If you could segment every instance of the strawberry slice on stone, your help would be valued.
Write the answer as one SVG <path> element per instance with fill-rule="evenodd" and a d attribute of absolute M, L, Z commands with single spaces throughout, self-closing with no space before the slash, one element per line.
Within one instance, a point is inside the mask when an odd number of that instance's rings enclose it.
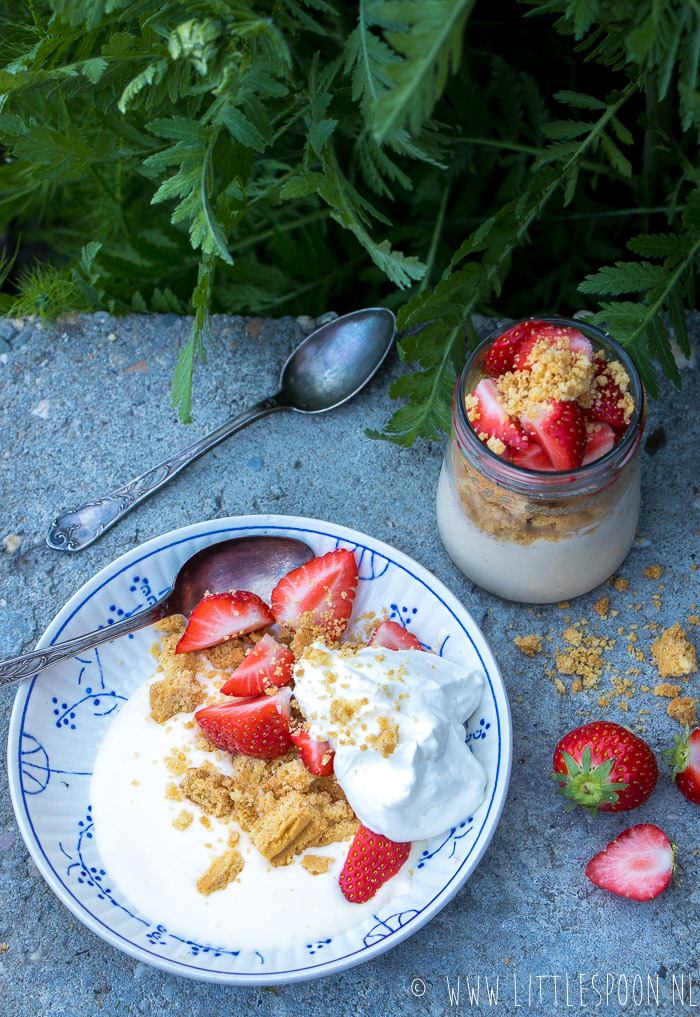
<path fill-rule="evenodd" d="M 361 903 L 374 897 L 380 887 L 397 873 L 409 857 L 411 846 L 410 842 L 394 842 L 361 826 L 354 838 L 339 878 L 339 885 L 346 899 L 352 903 Z"/>
<path fill-rule="evenodd" d="M 195 714 L 195 720 L 208 739 L 219 748 L 234 754 L 239 753 L 263 759 L 273 759 L 285 754 L 291 745 L 290 728 L 291 705 L 291 689 L 284 688 L 275 694 L 241 699 L 234 702 L 218 703 L 198 710 Z"/>
<path fill-rule="evenodd" d="M 320 741 L 313 738 L 305 728 L 298 727 L 291 730 L 290 735 L 292 742 L 298 749 L 303 763 L 310 773 L 321 776 L 330 776 L 334 769 L 334 751 L 330 743 L 326 740 Z"/>
<path fill-rule="evenodd" d="M 498 439 L 510 448 L 526 448 L 529 444 L 529 437 L 519 422 L 511 418 L 504 408 L 502 400 L 494 381 L 485 378 L 480 380 L 475 388 L 469 401 L 468 416 L 474 430 L 481 440 L 487 442 L 489 438 Z"/>
<path fill-rule="evenodd" d="M 587 438 L 585 419 L 581 410 L 575 403 L 551 400 L 532 407 L 527 416 L 521 416 L 520 421 L 527 432 L 534 437 L 551 461 L 556 471 L 567 471 L 578 468 L 582 464 L 585 453 Z"/>
<path fill-rule="evenodd" d="M 236 590 L 228 592 L 210 595 L 203 598 L 191 613 L 185 632 L 177 644 L 175 653 L 182 653 L 214 646 L 230 638 L 250 633 L 274 623 L 274 618 L 269 608 L 260 597 L 249 591 Z"/>
<path fill-rule="evenodd" d="M 369 641 L 369 646 L 380 646 L 391 650 L 410 649 L 422 650 L 421 644 L 417 637 L 403 626 L 394 621 L 386 620 L 380 623 L 374 631 Z"/>
<path fill-rule="evenodd" d="M 602 851 L 593 857 L 586 867 L 586 876 L 596 885 L 617 894 L 636 901 L 646 901 L 655 898 L 669 886 L 675 870 L 675 848 L 663 831 L 655 824 L 644 823 L 626 829 Z"/>
<path fill-rule="evenodd" d="M 266 633 L 235 670 L 221 688 L 222 694 L 236 696 L 251 696 L 260 694 L 272 688 L 286 685 L 292 680 L 295 658 L 291 650 Z"/>
<path fill-rule="evenodd" d="M 334 551 L 313 559 L 283 577 L 271 593 L 271 608 L 275 619 L 280 625 L 293 630 L 314 629 L 334 640 L 340 636 L 347 626 L 352 610 L 358 579 L 358 571 L 354 554 L 346 549 L 339 548 Z"/>

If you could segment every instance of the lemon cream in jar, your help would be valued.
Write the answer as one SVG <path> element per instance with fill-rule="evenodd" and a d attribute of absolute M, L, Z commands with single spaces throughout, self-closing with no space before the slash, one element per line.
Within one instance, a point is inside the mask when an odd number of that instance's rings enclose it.
<path fill-rule="evenodd" d="M 635 538 L 640 506 L 640 469 L 638 452 L 645 419 L 645 398 L 638 372 L 625 350 L 598 328 L 562 317 L 523 321 L 490 334 L 471 355 L 457 383 L 453 402 L 451 435 L 438 484 L 437 523 L 444 546 L 459 569 L 479 586 L 504 598 L 529 603 L 557 602 L 584 594 L 606 580 L 624 560 Z"/>

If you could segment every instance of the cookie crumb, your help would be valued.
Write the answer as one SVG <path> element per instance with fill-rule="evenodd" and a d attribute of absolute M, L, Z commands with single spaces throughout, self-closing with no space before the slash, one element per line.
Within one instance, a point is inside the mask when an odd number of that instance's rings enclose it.
<path fill-rule="evenodd" d="M 542 648 L 541 638 L 536 633 L 524 636 L 514 636 L 514 642 L 518 647 L 526 656 L 531 657 L 540 652 Z"/>
<path fill-rule="evenodd" d="M 664 571 L 661 565 L 655 564 L 643 570 L 643 572 L 646 578 L 656 580 L 660 579 Z"/>
<path fill-rule="evenodd" d="M 593 609 L 601 618 L 605 619 L 608 613 L 610 605 L 610 596 L 605 596 L 593 604 Z"/>
<path fill-rule="evenodd" d="M 651 645 L 651 652 L 661 677 L 686 677 L 697 669 L 697 656 L 695 648 L 689 641 L 682 626 L 678 622 L 669 628 L 663 630 L 661 636 Z"/>
<path fill-rule="evenodd" d="M 183 808 L 172 822 L 173 827 L 178 830 L 183 830 L 190 826 L 193 820 L 193 814 Z"/>
<path fill-rule="evenodd" d="M 313 875 L 325 874 L 333 860 L 330 856 L 305 855 L 302 860 L 302 866 Z"/>
<path fill-rule="evenodd" d="M 676 684 L 660 683 L 654 687 L 653 694 L 658 697 L 664 697 L 672 699 L 677 698 L 680 693 L 680 686 Z"/>
<path fill-rule="evenodd" d="M 696 703 L 695 699 L 691 697 L 679 697 L 674 699 L 668 704 L 667 713 L 680 724 L 685 727 L 686 725 L 692 728 L 696 727 L 698 722 L 697 720 Z"/>
<path fill-rule="evenodd" d="M 198 892 L 206 896 L 223 889 L 236 879 L 244 867 L 244 860 L 239 851 L 234 848 L 215 858 L 196 884 Z"/>

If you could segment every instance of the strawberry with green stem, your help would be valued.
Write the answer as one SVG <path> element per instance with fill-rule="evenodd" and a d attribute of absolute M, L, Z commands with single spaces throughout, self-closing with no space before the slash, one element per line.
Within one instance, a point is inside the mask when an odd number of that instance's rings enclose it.
<path fill-rule="evenodd" d="M 692 730 L 686 725 L 684 734 L 674 734 L 674 747 L 664 751 L 662 755 L 665 761 L 673 767 L 673 779 L 677 787 L 686 798 L 695 804 L 700 804 L 700 727 Z"/>
<path fill-rule="evenodd" d="M 581 726 L 567 733 L 559 742 L 554 752 L 552 777 L 561 784 L 560 793 L 569 800 L 569 809 L 578 804 L 594 816 L 598 810 L 614 812 L 634 809 L 646 801 L 656 785 L 658 770 L 655 755 L 647 743 L 627 729 L 612 722 L 598 721 Z"/>

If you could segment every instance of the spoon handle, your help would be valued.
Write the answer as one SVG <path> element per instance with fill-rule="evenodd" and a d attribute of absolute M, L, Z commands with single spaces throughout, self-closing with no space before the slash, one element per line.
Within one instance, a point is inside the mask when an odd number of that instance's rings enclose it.
<path fill-rule="evenodd" d="M 139 503 L 166 483 L 191 462 L 234 433 L 272 412 L 287 408 L 279 393 L 256 403 L 184 449 L 132 480 L 124 486 L 78 508 L 68 510 L 53 520 L 46 539 L 49 546 L 55 549 L 72 552 L 81 550 L 89 545 Z"/>
<path fill-rule="evenodd" d="M 157 603 L 113 624 L 72 639 L 46 647 L 0 662 L 0 688 L 13 684 L 33 675 L 58 662 L 78 655 L 95 647 L 154 623 L 171 613 L 167 603 L 170 590 Z"/>

